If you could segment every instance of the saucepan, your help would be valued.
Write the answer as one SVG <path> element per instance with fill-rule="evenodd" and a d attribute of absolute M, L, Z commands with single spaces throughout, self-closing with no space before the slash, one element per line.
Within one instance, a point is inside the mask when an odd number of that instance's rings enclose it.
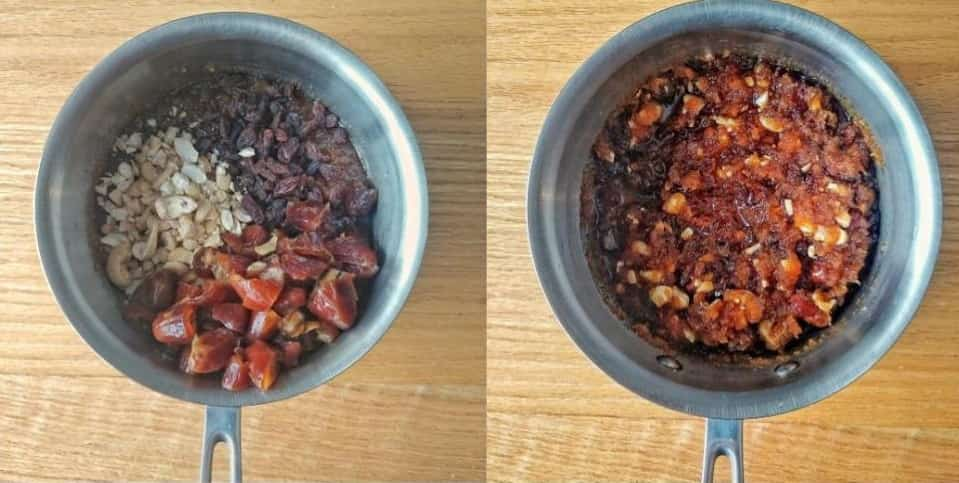
<path fill-rule="evenodd" d="M 611 38 L 577 70 L 553 103 L 538 139 L 528 184 L 527 221 L 532 253 L 540 282 L 558 320 L 581 350 L 614 380 L 639 395 L 668 408 L 707 418 L 702 481 L 712 481 L 714 459 L 723 454 L 729 458 L 734 481 L 743 481 L 742 420 L 775 415 L 807 406 L 835 393 L 866 372 L 893 345 L 915 314 L 932 274 L 940 240 L 942 199 L 936 155 L 925 125 L 912 98 L 890 68 L 863 42 L 827 19 L 795 7 L 764 1 L 708 1 L 681 5 L 649 16 Z M 811 345 L 764 364 L 719 364 L 691 354 L 664 352 L 634 335 L 607 307 L 588 266 L 580 229 L 580 190 L 584 165 L 590 162 L 590 148 L 608 115 L 642 80 L 664 68 L 708 52 L 718 54 L 726 49 L 778 59 L 817 79 L 837 94 L 872 133 L 881 161 L 877 170 L 880 228 L 876 250 L 859 290 L 847 303 L 831 328 L 822 331 Z"/>
<path fill-rule="evenodd" d="M 46 278 L 62 310 L 77 332 L 103 359 L 134 381 L 167 396 L 207 406 L 201 462 L 201 478 L 209 481 L 213 447 L 224 440 L 230 447 L 232 480 L 240 481 L 240 407 L 286 399 L 324 384 L 359 360 L 384 335 L 406 300 L 419 269 L 427 234 L 428 200 L 424 169 L 415 136 L 400 106 L 377 76 L 356 56 L 327 36 L 291 21 L 258 14 L 218 13 L 178 19 L 135 37 L 100 62 L 80 83 L 57 117 L 46 144 L 36 184 L 35 219 L 38 247 Z M 122 295 L 108 283 L 97 250 L 98 228 L 94 222 L 94 184 L 105 168 L 112 142 L 134 116 L 162 94 L 196 80 L 209 65 L 252 69 L 278 78 L 299 81 L 308 93 L 318 98 L 339 114 L 379 192 L 379 203 L 373 219 L 373 237 L 381 257 L 381 269 L 372 284 L 369 298 L 354 328 L 306 358 L 300 366 L 284 373 L 267 393 L 251 389 L 236 393 L 221 389 L 218 380 L 179 373 L 174 362 L 163 358 L 150 334 L 121 319 Z"/>

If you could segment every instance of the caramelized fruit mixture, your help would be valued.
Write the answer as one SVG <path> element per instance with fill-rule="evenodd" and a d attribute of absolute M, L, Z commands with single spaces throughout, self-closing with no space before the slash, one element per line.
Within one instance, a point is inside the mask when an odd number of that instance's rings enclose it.
<path fill-rule="evenodd" d="M 704 347 L 727 351 L 780 352 L 807 330 L 829 326 L 851 287 L 856 285 L 874 241 L 878 219 L 874 207 L 876 195 L 871 152 L 861 129 L 826 90 L 797 74 L 765 61 L 729 55 L 717 58 L 697 59 L 665 71 L 643 83 L 632 98 L 612 114 L 593 145 L 594 160 L 584 180 L 583 221 L 593 270 L 613 293 L 614 304 L 631 318 L 638 333 L 664 338 L 675 347 Z M 652 302 L 659 320 L 646 322 L 641 315 Z"/>

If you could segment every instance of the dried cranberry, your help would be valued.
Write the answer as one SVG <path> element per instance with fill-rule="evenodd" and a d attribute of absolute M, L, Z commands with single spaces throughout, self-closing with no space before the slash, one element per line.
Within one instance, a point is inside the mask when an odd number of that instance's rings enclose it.
<path fill-rule="evenodd" d="M 260 224 L 264 222 L 265 215 L 259 204 L 250 194 L 245 194 L 241 202 L 241 207 L 251 218 L 254 223 Z"/>
<path fill-rule="evenodd" d="M 333 128 L 333 142 L 337 144 L 345 144 L 348 140 L 348 135 L 346 130 L 341 127 Z"/>
<path fill-rule="evenodd" d="M 349 194 L 345 208 L 348 214 L 355 217 L 364 216 L 371 213 L 377 201 L 378 193 L 374 188 L 362 187 L 352 190 Z"/>
<path fill-rule="evenodd" d="M 299 138 L 293 137 L 280 145 L 278 152 L 278 157 L 280 161 L 287 162 L 291 161 L 298 153 L 300 146 Z"/>
<path fill-rule="evenodd" d="M 235 144 L 237 149 L 240 150 L 247 147 L 252 147 L 256 142 L 257 138 L 257 134 L 255 129 L 252 125 L 245 128 L 240 132 Z"/>
<path fill-rule="evenodd" d="M 282 179 L 274 186 L 274 196 L 281 196 L 296 195 L 301 186 L 301 178 L 297 176 Z"/>
<path fill-rule="evenodd" d="M 325 118 L 325 126 L 330 129 L 336 127 L 339 121 L 338 115 L 332 113 L 328 113 Z"/>

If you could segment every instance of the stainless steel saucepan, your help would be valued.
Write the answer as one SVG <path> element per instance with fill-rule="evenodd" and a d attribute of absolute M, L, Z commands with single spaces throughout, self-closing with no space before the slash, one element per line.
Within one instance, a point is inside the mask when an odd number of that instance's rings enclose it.
<path fill-rule="evenodd" d="M 427 236 L 428 200 L 424 169 L 415 137 L 401 108 L 385 86 L 361 60 L 333 40 L 313 30 L 286 20 L 257 14 L 219 13 L 184 18 L 155 28 L 127 42 L 101 62 L 80 83 L 59 114 L 47 140 L 37 180 L 35 198 L 35 221 L 39 252 L 46 278 L 61 308 L 78 333 L 104 360 L 132 379 L 160 393 L 207 406 L 200 476 L 209 481 L 213 446 L 224 440 L 231 447 L 231 471 L 234 482 L 241 479 L 240 440 L 240 407 L 287 399 L 327 382 L 359 360 L 384 335 L 405 302 L 418 272 Z M 94 185 L 103 171 L 114 139 L 134 116 L 165 93 L 197 79 L 207 66 L 251 68 L 277 78 L 296 80 L 340 116 L 380 194 L 372 231 L 382 262 L 357 325 L 332 344 L 310 354 L 300 366 L 284 373 L 267 393 L 252 389 L 234 394 L 220 388 L 218 379 L 196 377 L 180 373 L 173 362 L 163 359 L 151 334 L 124 322 L 120 314 L 123 295 L 109 284 L 97 256 L 98 227 L 94 224 Z"/>
<path fill-rule="evenodd" d="M 609 40 L 577 70 L 554 102 L 542 128 L 532 164 L 528 188 L 527 220 L 532 253 L 541 284 L 557 318 L 581 350 L 614 380 L 645 398 L 672 409 L 708 418 L 702 481 L 712 481 L 713 460 L 720 454 L 728 456 L 735 481 L 743 481 L 742 420 L 779 414 L 809 405 L 835 393 L 866 372 L 894 344 L 917 310 L 932 274 L 940 240 L 942 199 L 936 156 L 928 131 L 910 95 L 888 66 L 860 40 L 828 20 L 804 10 L 782 4 L 753 0 L 693 2 L 665 10 L 634 24 Z M 590 161 L 590 148 L 608 115 L 641 81 L 664 68 L 697 55 L 728 49 L 782 60 L 817 79 L 839 95 L 872 132 L 883 160 L 877 171 L 881 225 L 877 252 L 860 289 L 831 326 L 818 337 L 817 345 L 772 364 L 749 367 L 713 364 L 693 356 L 666 355 L 635 335 L 607 307 L 591 276 L 580 235 L 579 198 L 583 169 Z"/>

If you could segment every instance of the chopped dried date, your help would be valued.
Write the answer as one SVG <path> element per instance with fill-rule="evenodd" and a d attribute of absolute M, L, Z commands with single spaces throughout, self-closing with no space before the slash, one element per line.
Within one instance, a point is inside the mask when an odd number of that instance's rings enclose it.
<path fill-rule="evenodd" d="M 357 309 L 357 295 L 354 284 L 354 274 L 333 270 L 329 270 L 323 278 L 317 282 L 310 296 L 307 307 L 311 312 L 322 320 L 332 323 L 341 330 L 349 329 L 355 320 Z"/>
<path fill-rule="evenodd" d="M 278 374 L 278 359 L 276 351 L 267 343 L 261 340 L 256 340 L 244 350 L 247 361 L 247 365 L 251 381 L 256 387 L 262 391 L 269 389 L 274 383 Z"/>
<path fill-rule="evenodd" d="M 246 331 L 250 316 L 249 311 L 240 304 L 234 303 L 225 303 L 214 305 L 211 310 L 211 318 L 219 322 L 225 327 L 237 333 L 245 333 Z"/>
<path fill-rule="evenodd" d="M 301 287 L 290 286 L 285 288 L 275 303 L 273 307 L 278 313 L 285 316 L 290 313 L 306 305 L 306 301 L 307 293 L 305 289 Z"/>
<path fill-rule="evenodd" d="M 328 262 L 317 258 L 307 257 L 299 255 L 295 253 L 284 253 L 280 255 L 280 264 L 286 274 L 294 280 L 304 281 L 318 278 L 324 273 L 329 266 Z"/>
<path fill-rule="evenodd" d="M 325 245 L 333 256 L 336 263 L 341 269 L 352 273 L 361 278 L 369 278 L 374 276 L 378 270 L 377 255 L 364 240 L 353 234 L 345 234 L 327 241 Z"/>
<path fill-rule="evenodd" d="M 250 310 L 257 311 L 269 310 L 278 297 L 283 287 L 282 283 L 276 280 L 254 279 L 245 279 L 238 274 L 234 274 L 230 276 L 230 284 L 243 302 L 243 306 Z"/>
<path fill-rule="evenodd" d="M 305 231 L 315 231 L 320 227 L 327 217 L 329 212 L 329 206 L 321 205 L 315 202 L 305 201 L 307 202 L 297 202 L 289 204 L 286 208 L 286 221 L 298 230 Z"/>
<path fill-rule="evenodd" d="M 170 270 L 159 270 L 143 280 L 136 290 L 130 298 L 129 303 L 143 306 L 153 311 L 163 310 L 172 305 L 175 300 L 178 277 L 176 273 Z"/>
<path fill-rule="evenodd" d="M 248 333 L 249 337 L 256 339 L 267 339 L 274 334 L 279 326 L 282 317 L 274 311 L 270 309 L 253 312 L 250 318 L 249 329 Z"/>
<path fill-rule="evenodd" d="M 196 306 L 188 303 L 180 303 L 165 311 L 158 314 L 152 323 L 152 333 L 155 339 L 161 343 L 173 345 L 181 345 L 191 342 L 196 332 Z"/>
<path fill-rule="evenodd" d="M 221 386 L 225 389 L 232 391 L 241 391 L 250 386 L 250 379 L 247 364 L 244 360 L 242 355 L 238 353 L 234 353 L 231 357 L 224 371 L 223 377 L 221 381 Z"/>
<path fill-rule="evenodd" d="M 281 143 L 285 143 L 289 138 L 287 133 L 284 129 L 277 128 L 275 134 L 275 138 L 277 142 Z"/>
<path fill-rule="evenodd" d="M 255 224 L 251 224 L 244 227 L 241 234 L 241 238 L 244 244 L 248 246 L 253 247 L 263 244 L 270 238 L 270 233 L 265 228 L 260 225 Z"/>
<path fill-rule="evenodd" d="M 280 347 L 282 355 L 281 362 L 285 368 L 290 368 L 295 367 L 298 365 L 300 357 L 302 353 L 302 345 L 299 341 L 285 340 L 281 340 L 278 344 Z"/>
<path fill-rule="evenodd" d="M 238 341 L 236 335 L 228 329 L 219 328 L 198 335 L 193 338 L 185 364 L 184 372 L 191 374 L 204 374 L 218 371 L 224 369 L 230 360 Z"/>

